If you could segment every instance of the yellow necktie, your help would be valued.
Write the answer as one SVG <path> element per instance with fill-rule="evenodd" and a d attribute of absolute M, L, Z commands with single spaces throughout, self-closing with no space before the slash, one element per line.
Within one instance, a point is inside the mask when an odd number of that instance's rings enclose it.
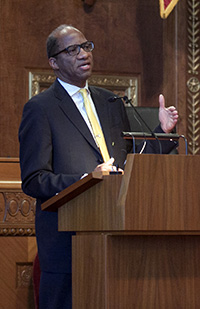
<path fill-rule="evenodd" d="M 84 88 L 79 90 L 83 98 L 85 107 L 87 114 L 89 120 L 94 134 L 95 139 L 97 144 L 100 149 L 101 154 L 105 163 L 107 161 L 110 159 L 110 156 L 109 156 L 106 144 L 102 130 L 93 111 L 89 100 L 87 94 L 87 90 Z"/>

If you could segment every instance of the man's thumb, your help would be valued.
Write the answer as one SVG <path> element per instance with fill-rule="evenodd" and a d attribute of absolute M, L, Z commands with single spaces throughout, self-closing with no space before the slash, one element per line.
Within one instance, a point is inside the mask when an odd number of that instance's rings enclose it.
<path fill-rule="evenodd" d="M 165 108 L 165 99 L 163 95 L 161 93 L 159 96 L 159 104 L 160 108 Z"/>

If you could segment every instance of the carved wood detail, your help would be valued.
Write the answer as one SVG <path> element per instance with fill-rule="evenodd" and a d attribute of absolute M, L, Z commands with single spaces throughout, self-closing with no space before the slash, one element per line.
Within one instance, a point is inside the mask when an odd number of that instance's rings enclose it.
<path fill-rule="evenodd" d="M 0 236 L 35 236 L 35 216 L 36 200 L 27 195 L 22 192 L 21 185 L 20 172 L 19 163 L 19 159 L 17 158 L 10 159 L 0 158 Z"/>
<path fill-rule="evenodd" d="M 32 288 L 33 286 L 32 277 L 33 267 L 33 263 L 29 262 L 25 263 L 18 263 L 16 264 L 17 282 L 16 284 L 17 288 Z"/>

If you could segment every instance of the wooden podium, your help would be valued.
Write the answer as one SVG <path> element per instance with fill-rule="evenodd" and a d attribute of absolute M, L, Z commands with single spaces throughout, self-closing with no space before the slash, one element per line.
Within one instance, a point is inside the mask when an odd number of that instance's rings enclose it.
<path fill-rule="evenodd" d="M 200 308 L 200 192 L 199 188 L 200 174 L 200 156 L 170 155 L 128 155 L 124 175 L 105 175 L 93 173 L 63 191 L 42 205 L 44 210 L 54 211 L 58 208 L 59 231 L 77 231 L 76 236 L 73 237 L 73 309 L 80 309 L 146 309 Z"/>

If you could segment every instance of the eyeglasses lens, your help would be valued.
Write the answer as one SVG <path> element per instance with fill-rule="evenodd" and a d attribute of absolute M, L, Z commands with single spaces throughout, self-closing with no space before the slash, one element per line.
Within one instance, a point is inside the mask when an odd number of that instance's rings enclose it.
<path fill-rule="evenodd" d="M 73 56 L 79 54 L 80 52 L 81 47 L 83 50 L 87 52 L 91 52 L 94 48 L 94 46 L 93 42 L 86 42 L 80 45 L 75 45 L 69 46 L 67 50 L 69 54 L 69 55 Z"/>

